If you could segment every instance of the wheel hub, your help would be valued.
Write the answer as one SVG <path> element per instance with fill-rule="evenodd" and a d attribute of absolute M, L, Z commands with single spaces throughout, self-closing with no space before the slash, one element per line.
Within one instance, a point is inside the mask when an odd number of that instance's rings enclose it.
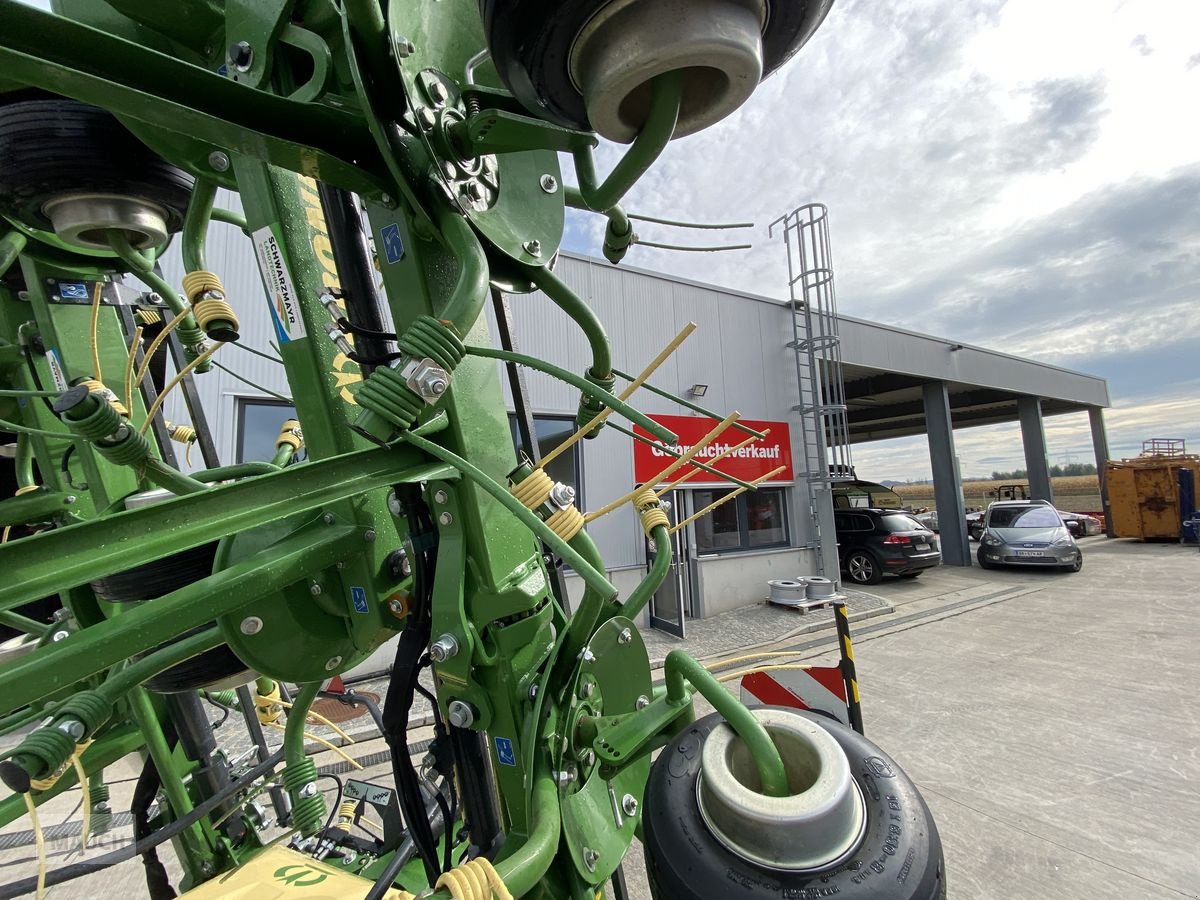
<path fill-rule="evenodd" d="M 50 220 L 57 236 L 65 242 L 93 250 L 110 250 L 107 234 L 110 230 L 124 231 L 132 245 L 139 250 L 162 245 L 168 239 L 167 213 L 162 207 L 138 198 L 111 194 L 83 193 L 55 197 L 44 204 L 43 212 Z"/>

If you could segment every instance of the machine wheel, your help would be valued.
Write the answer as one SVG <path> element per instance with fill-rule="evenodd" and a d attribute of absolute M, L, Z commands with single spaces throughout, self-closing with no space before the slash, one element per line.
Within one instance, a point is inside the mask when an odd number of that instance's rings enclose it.
<path fill-rule="evenodd" d="M 75 100 L 23 91 L 0 103 L 0 158 L 6 162 L 0 169 L 0 212 L 41 230 L 54 231 L 54 226 L 45 209 L 47 203 L 65 195 L 107 195 L 132 198 L 152 205 L 163 213 L 167 231 L 176 233 L 182 225 L 193 183 L 192 176 L 165 161 L 137 139 L 108 111 Z"/>
<path fill-rule="evenodd" d="M 830 719 L 797 710 L 786 711 L 815 722 L 833 737 L 848 759 L 851 776 L 864 799 L 866 822 L 861 840 L 849 856 L 832 869 L 785 872 L 747 861 L 714 836 L 697 802 L 703 745 L 713 730 L 723 723 L 718 713 L 706 717 L 676 737 L 655 761 L 645 791 L 644 840 L 647 872 L 652 896 L 659 900 L 700 900 L 835 896 L 849 900 L 945 900 L 946 887 L 942 848 L 931 814 L 913 783 L 883 751 L 855 732 Z"/>
<path fill-rule="evenodd" d="M 847 574 L 852 582 L 862 585 L 872 585 L 879 584 L 882 580 L 882 567 L 871 553 L 864 551 L 854 551 L 846 560 Z"/>

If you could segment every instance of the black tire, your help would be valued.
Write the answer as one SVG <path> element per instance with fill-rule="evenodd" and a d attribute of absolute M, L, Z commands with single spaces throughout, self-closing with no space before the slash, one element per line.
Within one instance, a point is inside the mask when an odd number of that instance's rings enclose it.
<path fill-rule="evenodd" d="M 921 570 L 916 571 L 898 573 L 901 578 L 914 579 L 921 575 Z"/>
<path fill-rule="evenodd" d="M 0 98 L 0 157 L 5 163 L 0 169 L 0 212 L 39 229 L 50 231 L 53 227 L 43 212 L 45 202 L 62 194 L 93 192 L 136 197 L 158 205 L 166 211 L 168 231 L 180 230 L 193 184 L 192 176 L 165 161 L 130 133 L 113 115 L 102 109 L 70 99 L 22 92 L 6 102 Z"/>
<path fill-rule="evenodd" d="M 994 564 L 987 561 L 984 557 L 983 547 L 981 546 L 977 552 L 977 562 L 982 569 L 993 569 L 997 567 Z"/>
<path fill-rule="evenodd" d="M 882 581 L 882 566 L 872 554 L 863 550 L 852 551 L 845 563 L 848 577 L 853 583 L 861 585 L 876 585 Z"/>
<path fill-rule="evenodd" d="M 100 598 L 110 602 L 148 602 L 201 579 L 211 574 L 218 544 L 214 541 L 92 582 L 91 587 Z M 227 645 L 223 644 L 156 675 L 145 683 L 146 688 L 162 693 L 174 693 L 206 687 L 240 676 L 251 677 L 249 670 Z M 182 634 L 169 644 L 215 625 L 211 622 Z"/>
<path fill-rule="evenodd" d="M 946 890 L 942 848 L 935 822 L 915 786 L 894 761 L 864 737 L 834 721 L 805 712 L 794 711 L 818 723 L 835 738 L 849 758 L 852 772 L 866 802 L 867 824 L 864 839 L 852 856 L 838 868 L 815 873 L 781 873 L 747 862 L 716 840 L 707 828 L 695 800 L 702 748 L 706 736 L 722 721 L 718 714 L 707 716 L 676 737 L 655 760 L 645 791 L 644 842 L 647 873 L 652 896 L 658 900 L 751 900 L 762 898 L 835 896 L 844 900 L 944 900 Z"/>
<path fill-rule="evenodd" d="M 1077 551 L 1075 562 L 1071 565 L 1061 567 L 1061 570 L 1068 573 L 1072 573 L 1081 571 L 1083 564 L 1083 557 L 1081 552 Z"/>
<path fill-rule="evenodd" d="M 492 60 L 503 82 L 522 104 L 534 114 L 564 127 L 591 130 L 583 99 L 569 72 L 570 52 L 576 37 L 586 22 L 611 0 L 478 0 Z M 763 43 L 763 79 L 799 50 L 821 24 L 832 5 L 832 0 L 774 0 L 769 5 L 769 17 Z"/>

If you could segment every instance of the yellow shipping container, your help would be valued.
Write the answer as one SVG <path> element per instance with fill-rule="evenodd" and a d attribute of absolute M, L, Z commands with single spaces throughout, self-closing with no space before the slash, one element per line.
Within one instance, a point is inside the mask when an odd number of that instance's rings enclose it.
<path fill-rule="evenodd" d="M 1179 539 L 1181 531 L 1181 515 L 1178 485 L 1178 469 L 1191 469 L 1194 484 L 1200 490 L 1200 456 L 1186 455 L 1182 456 L 1148 456 L 1109 462 L 1106 467 L 1106 478 L 1109 506 L 1107 513 L 1116 537 L 1140 538 L 1144 540 Z"/>

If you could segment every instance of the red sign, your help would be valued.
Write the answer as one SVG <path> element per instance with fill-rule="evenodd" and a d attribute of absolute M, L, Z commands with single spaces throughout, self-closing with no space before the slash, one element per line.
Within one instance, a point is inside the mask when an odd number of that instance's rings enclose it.
<path fill-rule="evenodd" d="M 793 478 L 789 428 L 786 422 L 743 420 L 738 423 L 756 431 L 768 433 L 765 438 L 752 442 L 717 461 L 712 467 L 744 481 L 752 481 L 781 466 L 783 470 L 764 483 L 791 482 Z M 719 420 L 695 416 L 651 415 L 651 419 L 678 434 L 678 445 L 669 448 L 678 454 L 687 452 L 718 424 Z M 634 441 L 634 481 L 643 484 L 655 484 L 662 480 L 659 475 L 674 462 L 676 457 L 665 450 L 659 441 L 653 445 Z M 751 436 L 731 426 L 698 452 L 695 459 L 704 464 L 745 440 Z M 708 471 L 700 470 L 689 477 L 687 485 L 720 484 L 722 479 Z M 670 474 L 666 480 L 673 481 L 696 468 L 688 462 Z M 650 437 L 645 430 L 635 425 L 635 432 Z"/>

